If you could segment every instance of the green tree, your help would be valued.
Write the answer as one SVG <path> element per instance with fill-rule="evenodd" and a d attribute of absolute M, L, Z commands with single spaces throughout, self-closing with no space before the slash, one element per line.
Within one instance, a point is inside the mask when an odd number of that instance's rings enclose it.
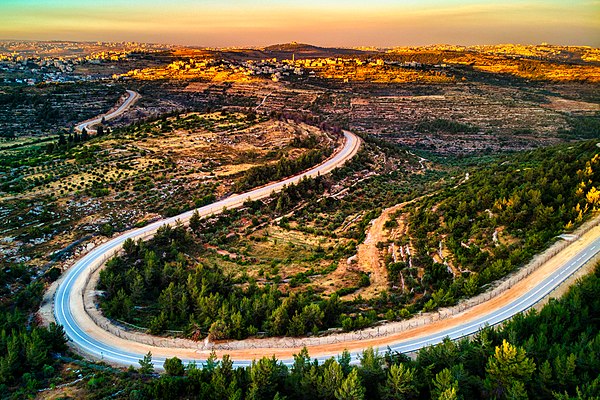
<path fill-rule="evenodd" d="M 307 347 L 303 347 L 299 353 L 294 355 L 294 363 L 291 370 L 292 375 L 296 375 L 301 376 L 305 374 L 311 367 L 311 359 L 309 355 Z"/>
<path fill-rule="evenodd" d="M 335 393 L 336 400 L 363 400 L 365 396 L 365 389 L 362 384 L 359 377 L 357 369 L 353 369 L 342 383 L 339 388 Z"/>
<path fill-rule="evenodd" d="M 63 133 L 61 132 L 59 133 L 58 144 L 59 146 L 63 146 L 67 144 L 67 142 Z"/>
<path fill-rule="evenodd" d="M 365 349 L 360 357 L 360 365 L 359 374 L 364 385 L 367 393 L 376 393 L 380 385 L 384 382 L 386 375 L 383 369 L 384 359 L 380 354 L 371 347 Z"/>
<path fill-rule="evenodd" d="M 152 353 L 149 351 L 139 362 L 140 366 L 139 371 L 142 374 L 150 374 L 154 373 L 154 365 L 152 361 Z"/>
<path fill-rule="evenodd" d="M 212 323 L 209 329 L 209 337 L 211 341 L 225 339 L 229 338 L 229 328 L 226 322 L 220 319 L 218 319 Z"/>
<path fill-rule="evenodd" d="M 5 353 L 4 357 L 0 358 L 0 383 L 8 384 L 15 379 L 15 374 L 21 369 L 22 365 L 20 354 L 19 338 L 15 334 L 5 340 L 6 349 L 0 349 L 6 352 Z"/>
<path fill-rule="evenodd" d="M 351 369 L 350 363 L 351 361 L 351 356 L 348 350 L 344 348 L 344 350 L 340 356 L 338 356 L 338 361 L 341 367 L 344 374 L 344 376 L 346 376 L 350 373 Z"/>
<path fill-rule="evenodd" d="M 453 396 L 457 396 L 458 388 L 458 382 L 453 378 L 451 371 L 447 368 L 445 368 L 437 374 L 433 380 L 432 399 L 451 398 Z"/>
<path fill-rule="evenodd" d="M 536 368 L 535 363 L 527 357 L 524 349 L 514 346 L 504 339 L 502 345 L 496 347 L 494 355 L 489 358 L 486 368 L 487 376 L 485 381 L 485 385 L 492 397 L 501 398 L 508 398 L 509 393 L 514 394 L 520 392 L 520 388 L 523 384 L 528 382 Z"/>
<path fill-rule="evenodd" d="M 250 383 L 248 395 L 248 398 L 253 400 L 272 399 L 278 391 L 279 384 L 281 380 L 287 372 L 287 368 L 283 364 L 279 363 L 275 357 L 270 358 L 264 357 L 257 361 L 253 361 L 250 371 Z"/>
<path fill-rule="evenodd" d="M 576 375 L 576 364 L 577 356 L 572 353 L 568 355 L 564 354 L 557 357 L 554 361 L 556 376 L 559 384 L 565 387 L 573 386 L 577 380 Z"/>
<path fill-rule="evenodd" d="M 48 351 L 46 344 L 40 334 L 39 330 L 35 329 L 30 335 L 24 335 L 23 340 L 24 340 L 25 354 L 27 363 L 36 370 L 40 368 L 46 361 L 48 357 L 47 351 Z"/>
<path fill-rule="evenodd" d="M 526 388 L 524 383 L 519 381 L 515 381 L 507 388 L 505 398 L 511 400 L 525 400 L 529 399 Z"/>
<path fill-rule="evenodd" d="M 54 352 L 58 352 L 63 351 L 67 349 L 66 345 L 67 341 L 64 330 L 63 326 L 55 323 L 50 323 L 47 329 L 41 332 L 43 336 L 44 341 Z"/>
<path fill-rule="evenodd" d="M 236 375 L 234 373 L 233 364 L 229 356 L 225 355 L 219 365 L 215 368 L 211 378 L 211 383 L 213 390 L 213 395 L 215 399 L 229 400 L 237 397 L 241 397 L 241 390 L 239 387 Z"/>
<path fill-rule="evenodd" d="M 438 397 L 434 399 L 441 400 L 458 400 L 459 398 L 457 392 L 457 388 L 453 387 L 447 389 L 440 393 Z"/>
<path fill-rule="evenodd" d="M 109 223 L 104 223 L 100 228 L 100 232 L 103 236 L 110 237 L 114 234 L 114 230 L 113 226 Z"/>
<path fill-rule="evenodd" d="M 304 326 L 307 331 L 315 331 L 319 329 L 322 323 L 324 317 L 324 313 L 321 309 L 318 304 L 309 304 L 302 309 L 301 317 Z"/>
<path fill-rule="evenodd" d="M 116 295 L 111 298 L 108 302 L 107 312 L 110 317 L 117 319 L 129 319 L 130 316 L 133 309 L 133 304 L 130 298 L 123 289 L 119 289 Z"/>
<path fill-rule="evenodd" d="M 132 257 L 135 253 L 137 249 L 137 246 L 134 240 L 130 238 L 127 238 L 123 243 L 123 249 L 126 255 L 130 257 Z"/>
<path fill-rule="evenodd" d="M 159 334 L 163 332 L 167 327 L 167 318 L 166 313 L 162 312 L 157 316 L 156 316 L 150 321 L 149 328 L 149 332 L 152 334 Z"/>
<path fill-rule="evenodd" d="M 136 273 L 131 284 L 131 299 L 134 304 L 138 304 L 143 300 L 146 290 L 143 277 L 138 273 Z"/>
<path fill-rule="evenodd" d="M 417 394 L 418 394 L 415 384 L 414 369 L 407 367 L 403 364 L 394 364 L 390 366 L 387 374 L 387 378 L 384 385 L 381 387 L 380 392 L 383 399 L 406 399 L 411 398 Z"/>
<path fill-rule="evenodd" d="M 344 379 L 344 374 L 340 365 L 335 359 L 331 358 L 324 363 L 322 380 L 320 380 L 317 389 L 319 396 L 324 399 L 335 399 L 335 393 L 340 387 Z"/>
<path fill-rule="evenodd" d="M 194 210 L 194 211 L 189 221 L 189 226 L 192 231 L 192 232 L 196 233 L 198 232 L 201 225 L 201 219 L 199 214 L 197 210 Z"/>
<path fill-rule="evenodd" d="M 288 308 L 289 298 L 286 298 L 279 307 L 276 308 L 271 315 L 271 321 L 270 328 L 271 334 L 277 336 L 284 335 L 288 329 L 289 321 Z"/>
<path fill-rule="evenodd" d="M 539 367 L 537 383 L 537 390 L 549 397 L 551 397 L 552 389 L 555 385 L 555 381 L 553 375 L 552 367 L 549 361 L 545 360 Z"/>
<path fill-rule="evenodd" d="M 181 360 L 177 357 L 172 357 L 174 358 L 167 358 L 164 363 L 164 367 L 165 371 L 168 375 L 175 376 L 183 376 L 185 373 L 185 368 Z"/>
<path fill-rule="evenodd" d="M 213 349 L 211 352 L 204 365 L 203 364 L 203 369 L 209 373 L 211 373 L 219 366 L 219 362 L 217 359 L 216 353 Z M 226 362 L 226 359 L 230 361 L 228 356 L 226 355 L 223 360 L 223 362 Z"/>

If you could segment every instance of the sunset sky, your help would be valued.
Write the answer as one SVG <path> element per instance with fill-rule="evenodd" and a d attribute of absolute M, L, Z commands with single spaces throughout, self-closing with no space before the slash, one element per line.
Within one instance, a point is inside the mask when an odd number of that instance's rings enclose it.
<path fill-rule="evenodd" d="M 137 41 L 206 46 L 256 46 L 295 41 L 328 46 L 394 46 L 448 43 L 453 44 L 542 43 L 600 46 L 600 0 L 506 0 L 501 2 L 482 0 L 301 0 L 294 1 L 202 0 L 120 0 L 0 0 L 0 39 L 42 39 L 101 41 Z"/>

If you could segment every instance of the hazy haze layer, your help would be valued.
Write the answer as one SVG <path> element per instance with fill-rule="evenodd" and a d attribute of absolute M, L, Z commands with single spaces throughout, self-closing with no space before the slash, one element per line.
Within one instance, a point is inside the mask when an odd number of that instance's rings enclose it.
<path fill-rule="evenodd" d="M 353 0 L 311 0 L 288 2 L 270 0 L 258 1 L 237 0 L 229 1 L 203 1 L 177 0 L 168 2 L 153 0 L 105 1 L 41 0 L 1 0 L 0 5 L 0 38 L 10 39 L 132 41 L 154 42 L 206 46 L 256 46 L 293 41 L 314 43 L 326 46 L 385 46 L 420 45 L 436 43 L 470 44 L 515 43 L 548 43 L 600 46 L 600 0 L 549 1 L 527 0 L 523 1 L 451 0 L 373 0 L 368 2 Z"/>

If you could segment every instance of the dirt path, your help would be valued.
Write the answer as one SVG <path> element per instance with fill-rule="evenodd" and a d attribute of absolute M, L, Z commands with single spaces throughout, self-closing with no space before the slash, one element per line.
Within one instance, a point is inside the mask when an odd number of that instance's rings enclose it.
<path fill-rule="evenodd" d="M 136 334 L 139 340 L 133 340 L 128 332 L 117 329 L 114 334 L 97 325 L 87 312 L 77 312 L 74 317 L 77 326 L 100 342 L 117 349 L 144 354 L 150 351 L 157 357 L 179 357 L 183 359 L 193 359 L 206 358 L 213 349 L 221 356 L 228 353 L 234 360 L 249 360 L 259 357 L 274 355 L 281 359 L 289 359 L 306 345 L 312 357 L 322 357 L 339 354 L 342 350 L 358 351 L 370 346 L 384 348 L 389 345 L 408 339 L 413 339 L 439 333 L 451 328 L 462 326 L 482 316 L 502 308 L 528 293 L 540 282 L 554 272 L 568 260 L 600 236 L 600 226 L 594 226 L 575 241 L 538 267 L 534 268 L 529 275 L 522 277 L 512 277 L 504 283 L 506 288 L 493 297 L 484 297 L 486 301 L 473 305 L 461 312 L 449 313 L 445 310 L 427 314 L 407 321 L 395 322 L 357 332 L 330 335 L 322 337 L 252 339 L 219 343 L 196 342 L 185 340 L 189 348 L 183 348 L 177 345 L 185 342 L 163 343 L 162 339 L 143 334 Z M 367 258 L 374 254 L 371 245 L 376 245 L 383 232 L 383 225 L 391 213 L 403 205 L 399 205 L 386 210 L 373 224 L 373 235 L 366 240 L 363 256 Z M 381 285 L 382 278 L 388 283 L 382 266 L 378 262 L 364 268 L 372 268 L 372 286 Z M 83 296 L 76 295 L 72 297 L 73 309 L 80 310 L 85 309 Z M 74 285 L 81 290 L 86 287 L 84 275 Z M 593 221 L 598 223 L 599 217 Z"/>
<path fill-rule="evenodd" d="M 385 222 L 388 221 L 390 215 L 405 205 L 405 202 L 383 210 L 380 216 L 372 221 L 367 233 L 365 241 L 357 247 L 357 263 L 355 268 L 368 274 L 370 278 L 370 285 L 360 289 L 347 298 L 354 298 L 360 295 L 366 299 L 372 298 L 378 295 L 383 291 L 388 289 L 388 278 L 386 269 L 380 251 L 376 245 L 380 242 L 384 242 L 388 240 L 390 231 L 384 227 Z"/>
<path fill-rule="evenodd" d="M 344 299 L 353 299 L 360 295 L 364 298 L 368 299 L 376 296 L 383 291 L 388 289 L 389 284 L 387 272 L 381 252 L 377 246 L 378 243 L 396 239 L 401 236 L 407 234 L 407 228 L 406 221 L 401 219 L 399 226 L 389 229 L 384 227 L 385 223 L 390 219 L 390 216 L 407 205 L 418 201 L 434 194 L 428 194 L 393 206 L 383 210 L 380 216 L 372 221 L 370 226 L 367 231 L 365 241 L 357 247 L 356 266 L 350 266 L 349 269 L 359 270 L 370 275 L 370 286 L 360 289 L 354 293 L 345 297 Z M 395 247 L 393 249 L 396 253 L 399 249 Z"/>

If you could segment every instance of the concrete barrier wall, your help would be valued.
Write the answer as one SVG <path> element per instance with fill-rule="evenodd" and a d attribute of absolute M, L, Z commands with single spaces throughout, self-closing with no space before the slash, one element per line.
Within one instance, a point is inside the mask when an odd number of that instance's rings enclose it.
<path fill-rule="evenodd" d="M 379 338 L 399 333 L 449 318 L 487 301 L 501 294 L 530 275 L 546 262 L 570 245 L 571 241 L 559 240 L 525 266 L 496 282 L 492 288 L 474 297 L 462 301 L 451 307 L 441 308 L 436 311 L 422 314 L 403 321 L 392 322 L 356 331 L 344 333 L 335 333 L 327 335 L 301 338 L 278 337 L 274 338 L 252 339 L 218 342 L 210 342 L 206 340 L 199 342 L 181 338 L 152 336 L 138 329 L 133 329 L 122 326 L 118 326 L 102 315 L 97 305 L 96 293 L 94 289 L 98 281 L 100 267 L 106 262 L 106 258 L 92 269 L 87 278 L 86 287 L 84 298 L 85 309 L 87 313 L 97 325 L 116 336 L 141 343 L 162 347 L 173 347 L 203 350 L 226 350 L 272 348 L 296 348 Z M 594 227 L 600 225 L 600 216 L 583 224 L 573 235 L 573 241 L 578 239 Z M 535 306 L 550 296 L 547 296 L 539 302 Z M 594 259 L 600 259 L 599 255 Z"/>

